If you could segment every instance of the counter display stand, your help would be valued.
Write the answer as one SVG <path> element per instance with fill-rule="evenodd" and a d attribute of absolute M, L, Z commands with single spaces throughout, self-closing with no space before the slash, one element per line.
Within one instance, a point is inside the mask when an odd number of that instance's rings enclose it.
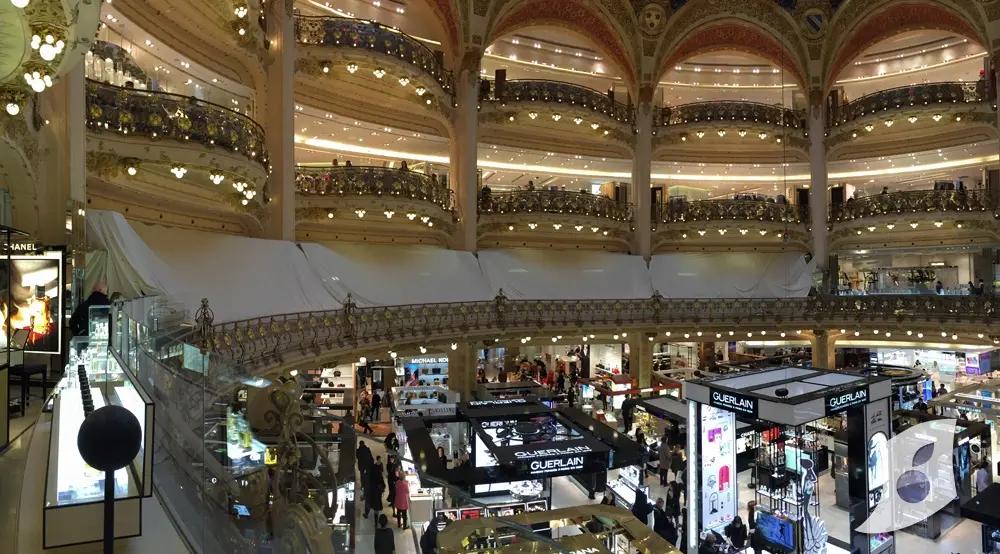
<path fill-rule="evenodd" d="M 50 429 L 43 512 L 43 547 L 50 548 L 103 540 L 103 523 L 104 473 L 91 468 L 83 461 L 77 446 L 77 436 L 84 417 L 85 398 L 89 398 L 95 410 L 108 404 L 122 406 L 135 415 L 141 426 L 142 440 L 139 452 L 131 464 L 115 473 L 115 538 L 121 538 L 141 535 L 142 498 L 152 496 L 152 442 L 154 406 L 152 401 L 129 372 L 124 370 L 115 355 L 108 357 L 106 330 L 103 337 L 99 334 L 74 339 L 65 376 L 56 387 L 52 407 L 52 424 Z"/>
<path fill-rule="evenodd" d="M 649 499 L 649 486 L 639 484 L 639 478 L 641 469 L 637 466 L 629 466 L 619 469 L 618 478 L 608 483 L 607 487 L 611 490 L 619 504 L 629 510 L 631 510 L 634 504 L 637 491 L 642 491 Z"/>

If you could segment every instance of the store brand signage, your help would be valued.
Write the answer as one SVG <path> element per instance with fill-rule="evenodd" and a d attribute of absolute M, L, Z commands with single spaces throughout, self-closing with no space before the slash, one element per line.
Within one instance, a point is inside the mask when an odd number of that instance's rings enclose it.
<path fill-rule="evenodd" d="M 535 458 L 553 457 L 577 454 L 585 454 L 593 452 L 590 446 L 582 445 L 584 446 L 577 446 L 558 448 L 551 448 L 528 451 L 519 451 L 515 453 L 515 457 L 519 459 L 524 460 Z"/>
<path fill-rule="evenodd" d="M 0 244 L 0 251 L 5 251 L 13 253 L 21 252 L 20 253 L 34 252 L 43 248 L 40 244 L 32 242 L 14 242 L 16 243 L 4 244 Z"/>
<path fill-rule="evenodd" d="M 447 356 L 440 357 L 417 357 L 411 358 L 405 363 L 414 364 L 447 364 L 449 360 Z"/>
<path fill-rule="evenodd" d="M 710 393 L 710 400 L 709 404 L 714 407 L 720 408 L 738 413 L 755 417 L 757 416 L 757 400 L 753 398 L 747 397 L 733 393 L 713 390 Z"/>
<path fill-rule="evenodd" d="M 533 460 L 530 464 L 530 472 L 537 473 L 545 474 L 579 470 L 583 468 L 585 456 L 569 456 L 571 457 L 541 460 Z"/>
<path fill-rule="evenodd" d="M 469 401 L 467 406 L 475 408 L 493 407 L 515 405 L 522 405 L 527 404 L 527 400 L 523 398 L 515 398 L 511 399 L 500 399 L 476 401 Z"/>
<path fill-rule="evenodd" d="M 456 414 L 456 407 L 454 404 L 444 405 L 425 404 L 421 405 L 413 405 L 404 407 L 397 410 L 399 417 L 416 417 L 439 416 L 452 416 Z"/>
<path fill-rule="evenodd" d="M 597 548 L 591 547 L 575 550 L 570 552 L 570 554 L 600 554 L 601 550 Z"/>
<path fill-rule="evenodd" d="M 826 397 L 826 411 L 827 415 L 835 414 L 843 411 L 851 407 L 861 405 L 868 402 L 868 388 L 864 389 L 835 394 Z"/>

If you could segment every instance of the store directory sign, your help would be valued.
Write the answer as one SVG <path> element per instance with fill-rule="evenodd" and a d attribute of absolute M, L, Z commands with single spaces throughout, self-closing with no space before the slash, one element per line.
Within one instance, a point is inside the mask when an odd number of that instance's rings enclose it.
<path fill-rule="evenodd" d="M 737 514 L 738 504 L 736 485 L 736 453 L 735 414 L 731 411 L 710 406 L 701 405 L 700 448 L 702 466 L 699 486 L 702 518 L 702 530 L 720 530 L 731 522 Z"/>
<path fill-rule="evenodd" d="M 756 418 L 758 412 L 757 399 L 752 397 L 742 395 L 727 391 L 712 389 L 710 391 L 709 404 L 714 407 Z"/>

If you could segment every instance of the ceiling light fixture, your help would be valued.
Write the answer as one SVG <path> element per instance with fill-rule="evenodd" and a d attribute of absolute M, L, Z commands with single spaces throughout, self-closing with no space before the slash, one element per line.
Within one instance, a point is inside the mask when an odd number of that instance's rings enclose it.
<path fill-rule="evenodd" d="M 398 79 L 399 84 L 404 87 L 405 87 L 410 83 L 409 79 L 405 77 L 402 77 Z"/>
<path fill-rule="evenodd" d="M 374 76 L 379 79 L 383 78 L 386 73 L 384 69 L 378 68 L 372 71 Z"/>
<path fill-rule="evenodd" d="M 352 74 L 356 72 L 359 68 L 359 67 L 356 63 L 350 62 L 352 63 L 347 64 L 346 68 L 348 72 Z"/>
<path fill-rule="evenodd" d="M 537 118 L 538 115 L 537 112 L 529 112 L 528 114 L 529 118 L 533 120 Z"/>
<path fill-rule="evenodd" d="M 422 96 L 426 93 L 426 89 L 422 86 L 416 86 L 415 91 L 418 96 Z"/>
<path fill-rule="evenodd" d="M 366 211 L 362 208 L 359 208 L 355 210 L 356 215 L 360 218 L 362 218 L 366 215 Z"/>

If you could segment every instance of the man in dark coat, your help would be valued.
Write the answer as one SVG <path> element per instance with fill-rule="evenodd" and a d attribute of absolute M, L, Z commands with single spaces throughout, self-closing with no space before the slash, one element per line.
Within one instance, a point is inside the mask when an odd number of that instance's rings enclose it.
<path fill-rule="evenodd" d="M 89 308 L 93 306 L 110 306 L 110 300 L 107 294 L 107 287 L 104 283 L 99 283 L 94 286 L 93 291 L 88 298 L 75 309 L 70 320 L 70 330 L 74 336 L 85 336 L 89 334 Z"/>

